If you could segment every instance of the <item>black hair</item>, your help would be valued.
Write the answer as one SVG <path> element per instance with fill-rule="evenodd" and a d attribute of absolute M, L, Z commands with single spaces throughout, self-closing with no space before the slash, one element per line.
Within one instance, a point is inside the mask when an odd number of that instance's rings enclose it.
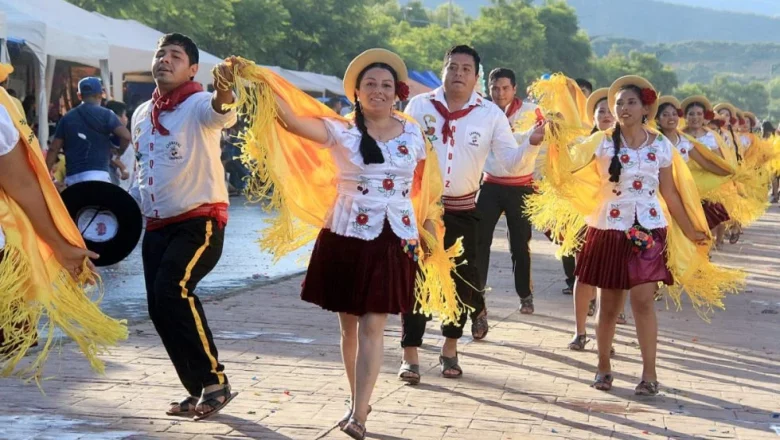
<path fill-rule="evenodd" d="M 764 138 L 768 138 L 774 133 L 776 129 L 770 121 L 764 121 L 762 125 L 762 137 Z"/>
<path fill-rule="evenodd" d="M 187 55 L 189 59 L 189 65 L 191 66 L 199 63 L 199 52 L 198 48 L 192 39 L 185 35 L 178 33 L 170 33 L 162 36 L 158 41 L 158 49 L 168 45 L 176 45 L 181 47 Z"/>
<path fill-rule="evenodd" d="M 339 97 L 331 97 L 327 102 L 327 106 L 333 108 L 336 104 L 341 103 L 341 98 Z"/>
<path fill-rule="evenodd" d="M 394 82 L 398 82 L 398 76 L 396 71 L 389 65 L 385 63 L 377 62 L 368 65 L 359 73 L 356 83 L 356 89 L 354 98 L 355 106 L 355 122 L 357 127 L 361 133 L 360 152 L 363 158 L 364 164 L 379 164 L 384 163 L 384 157 L 376 141 L 368 132 L 362 110 L 362 106 L 358 100 L 357 91 L 362 80 L 366 72 L 374 68 L 380 68 L 388 71 L 393 75 Z"/>
<path fill-rule="evenodd" d="M 120 101 L 115 100 L 111 100 L 106 102 L 105 107 L 109 109 L 113 112 L 118 116 L 121 116 L 122 114 L 127 112 L 127 105 Z"/>
<path fill-rule="evenodd" d="M 489 75 L 489 83 L 494 82 L 501 78 L 507 78 L 510 82 L 513 87 L 516 87 L 516 77 L 514 71 L 510 69 L 506 68 L 499 67 L 492 70 Z"/>
<path fill-rule="evenodd" d="M 450 57 L 455 54 L 461 54 L 470 55 L 474 59 L 475 65 L 475 76 L 479 77 L 479 71 L 481 59 L 477 51 L 473 48 L 467 45 L 457 45 L 452 47 L 445 53 L 444 60 L 444 65 L 446 66 Z"/>
<path fill-rule="evenodd" d="M 685 109 L 685 112 L 684 112 L 686 116 L 692 108 L 697 107 L 701 108 L 702 110 L 706 112 L 706 108 L 705 105 L 699 102 L 693 102 L 687 105 Z"/>
<path fill-rule="evenodd" d="M 591 115 L 591 117 L 594 117 L 594 124 L 593 128 L 590 134 L 594 134 L 599 131 L 600 131 L 598 127 L 598 120 L 596 120 L 595 115 L 595 111 L 599 104 L 605 101 L 609 101 L 607 97 L 603 97 L 605 98 L 600 99 L 595 103 L 594 108 L 594 115 Z"/>
<path fill-rule="evenodd" d="M 735 154 L 738 162 L 742 162 L 742 157 L 739 151 L 739 147 L 737 141 L 732 125 L 732 124 L 729 123 L 728 128 L 729 126 L 729 130 L 735 150 Z"/>
<path fill-rule="evenodd" d="M 586 88 L 590 90 L 591 92 L 594 90 L 593 86 L 591 82 L 585 79 L 582 78 L 578 78 L 574 80 L 580 88 Z"/>
<path fill-rule="evenodd" d="M 13 97 L 17 97 L 17 92 L 13 89 L 7 89 L 8 94 Z"/>
<path fill-rule="evenodd" d="M 614 153 L 609 168 L 610 177 L 608 181 L 616 183 L 620 182 L 620 175 L 622 170 L 622 166 L 619 158 L 619 154 L 621 147 L 621 128 L 620 123 L 616 121 L 614 130 L 612 135 L 612 139 L 614 144 Z M 620 91 L 630 90 L 635 92 L 640 99 L 642 95 L 642 89 L 636 85 L 630 84 L 626 84 L 620 88 Z"/>

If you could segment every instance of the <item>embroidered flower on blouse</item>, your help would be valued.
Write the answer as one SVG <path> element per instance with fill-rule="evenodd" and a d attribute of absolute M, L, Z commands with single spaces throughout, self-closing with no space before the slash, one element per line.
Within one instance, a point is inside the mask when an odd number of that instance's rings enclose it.
<path fill-rule="evenodd" d="M 687 153 L 687 149 L 683 148 L 680 151 L 680 153 L 684 155 L 685 154 Z"/>
<path fill-rule="evenodd" d="M 398 152 L 402 155 L 408 155 L 409 153 L 408 147 L 404 144 L 398 146 Z"/>
<path fill-rule="evenodd" d="M 650 216 L 654 218 L 658 217 L 658 213 L 656 209 L 657 208 L 650 208 L 649 212 Z"/>
<path fill-rule="evenodd" d="M 382 180 L 381 187 L 377 188 L 379 192 L 383 193 L 386 197 L 390 197 L 394 195 L 396 191 L 395 188 L 395 182 L 396 174 L 386 174 L 386 178 Z"/>
<path fill-rule="evenodd" d="M 368 214 L 369 210 L 363 208 L 359 208 L 359 213 L 356 217 L 352 227 L 356 230 L 363 230 L 369 228 L 368 224 L 369 218 Z"/>
<path fill-rule="evenodd" d="M 649 152 L 648 154 L 647 152 L 647 157 L 648 161 L 656 161 L 656 154 L 653 152 Z"/>
<path fill-rule="evenodd" d="M 620 161 L 624 164 L 628 164 L 630 161 L 630 156 L 627 154 L 622 154 L 620 157 Z"/>
<path fill-rule="evenodd" d="M 405 210 L 401 212 L 402 216 L 401 220 L 405 226 L 410 228 L 412 226 L 411 223 L 410 212 L 407 210 Z"/>
<path fill-rule="evenodd" d="M 619 218 L 620 214 L 620 210 L 616 208 L 612 208 L 609 213 L 610 217 L 615 219 Z"/>

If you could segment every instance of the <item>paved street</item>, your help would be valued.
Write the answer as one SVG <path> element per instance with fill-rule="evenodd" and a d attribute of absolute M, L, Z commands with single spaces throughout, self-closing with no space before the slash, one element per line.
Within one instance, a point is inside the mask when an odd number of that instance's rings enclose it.
<path fill-rule="evenodd" d="M 530 316 L 519 315 L 503 225 L 496 233 L 488 296 L 491 330 L 485 342 L 462 341 L 461 351 L 464 379 L 449 380 L 438 377 L 437 353 L 442 340 L 438 328 L 431 323 L 422 355 L 423 383 L 416 387 L 404 386 L 394 378 L 400 359 L 400 320 L 393 316 L 386 332 L 386 359 L 372 401 L 374 411 L 367 424 L 370 439 L 468 439 L 488 440 L 617 438 L 622 440 L 668 438 L 742 439 L 777 439 L 780 434 L 780 291 L 776 288 L 780 264 L 780 208 L 776 206 L 744 235 L 741 242 L 714 256 L 717 262 L 744 267 L 751 274 L 746 292 L 726 299 L 727 310 L 716 314 L 710 324 L 701 321 L 688 305 L 679 313 L 658 302 L 660 327 L 659 360 L 660 396 L 640 399 L 632 395 L 642 367 L 630 312 L 628 325 L 619 327 L 614 361 L 615 387 L 610 394 L 589 389 L 597 361 L 592 345 L 582 354 L 565 349 L 573 328 L 571 298 L 561 295 L 562 271 L 551 244 L 538 234 L 532 244 L 537 314 Z M 346 439 L 333 424 L 344 414 L 347 388 L 340 361 L 336 317 L 299 300 L 300 275 L 260 287 L 248 286 L 206 302 L 206 310 L 233 387 L 242 394 L 220 415 L 199 423 L 165 416 L 168 401 L 182 396 L 181 386 L 149 321 L 132 323 L 130 339 L 105 357 L 108 366 L 104 377 L 94 374 L 72 344 L 65 344 L 60 357 L 53 356 L 46 372 L 53 378 L 44 383 L 45 396 L 33 385 L 2 379 L 4 407 L 0 415 L 0 439 L 120 439 L 124 438 L 221 439 Z M 244 252 L 232 258 L 226 248 L 226 257 L 248 262 L 259 254 Z M 254 230 L 259 226 L 250 222 L 245 226 Z M 230 265 L 221 264 L 219 270 L 230 270 Z M 221 275 L 215 274 L 213 287 Z"/>

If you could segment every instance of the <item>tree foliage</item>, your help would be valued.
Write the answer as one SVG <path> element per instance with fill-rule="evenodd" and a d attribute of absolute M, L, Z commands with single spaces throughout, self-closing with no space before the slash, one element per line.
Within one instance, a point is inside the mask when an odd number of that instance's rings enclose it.
<path fill-rule="evenodd" d="M 754 112 L 759 118 L 769 117 L 770 101 L 770 93 L 763 83 L 756 81 L 748 83 L 743 83 L 736 81 L 728 75 L 718 75 L 709 84 L 687 83 L 677 88 L 674 94 L 680 99 L 693 95 L 700 94 L 708 97 L 714 105 L 720 102 L 729 102 L 742 110 Z M 780 89 L 780 81 L 777 85 Z"/>

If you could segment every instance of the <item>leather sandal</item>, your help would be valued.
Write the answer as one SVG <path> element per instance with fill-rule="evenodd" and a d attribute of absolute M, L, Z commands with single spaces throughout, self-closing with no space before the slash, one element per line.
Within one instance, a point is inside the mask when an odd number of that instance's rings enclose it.
<path fill-rule="evenodd" d="M 420 368 L 419 364 L 411 364 L 404 360 L 399 370 L 398 375 L 398 379 L 411 385 L 415 385 L 419 384 L 421 379 Z"/>
<path fill-rule="evenodd" d="M 447 378 L 454 379 L 462 377 L 463 371 L 459 364 L 458 357 L 457 353 L 455 356 L 450 358 L 439 355 L 439 360 L 441 367 L 441 373 L 442 377 Z M 454 370 L 458 372 L 455 374 L 446 374 L 444 373 L 449 370 Z"/>
<path fill-rule="evenodd" d="M 361 440 L 365 439 L 366 429 L 364 425 L 359 422 L 352 416 L 342 429 L 340 430 L 352 438 L 357 440 Z"/>
<path fill-rule="evenodd" d="M 612 374 L 610 373 L 605 374 L 597 373 L 594 382 L 591 386 L 596 389 L 602 391 L 609 391 L 612 389 L 612 385 L 614 378 Z"/>
<path fill-rule="evenodd" d="M 193 396 L 188 396 L 188 397 L 179 402 L 171 402 L 169 410 L 166 411 L 166 415 L 171 416 L 179 416 L 192 417 L 195 413 L 195 408 L 198 403 L 198 398 Z"/>

